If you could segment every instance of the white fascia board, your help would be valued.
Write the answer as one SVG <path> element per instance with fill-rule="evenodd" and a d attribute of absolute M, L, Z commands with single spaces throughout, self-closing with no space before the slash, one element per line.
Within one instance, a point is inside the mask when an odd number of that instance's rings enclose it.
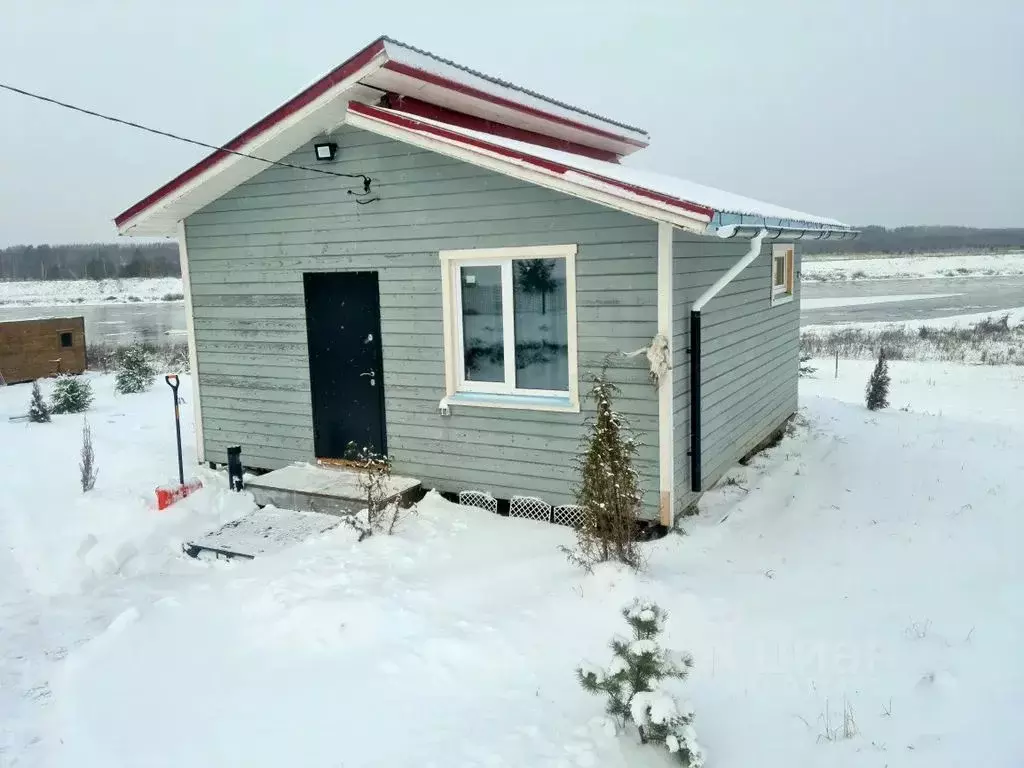
<path fill-rule="evenodd" d="M 574 174 L 572 181 L 564 176 L 545 172 L 518 160 L 481 149 L 468 149 L 461 145 L 349 111 L 344 122 L 350 126 L 462 161 L 515 178 L 652 221 L 669 223 L 696 234 L 707 235 L 708 217 L 692 218 L 671 210 L 657 201 L 647 199 L 609 184 L 604 184 L 582 174 Z"/>
<path fill-rule="evenodd" d="M 237 155 L 228 155 L 213 166 L 187 182 L 169 196 L 136 215 L 118 229 L 119 234 L 137 236 L 145 235 L 172 236 L 177 235 L 177 223 L 269 167 L 268 163 Z M 386 56 L 383 51 L 363 67 L 299 110 L 263 132 L 237 151 L 274 161 L 280 160 L 306 143 L 311 137 L 331 130 L 344 122 L 349 96 L 347 92 L 372 70 L 380 66 Z"/>

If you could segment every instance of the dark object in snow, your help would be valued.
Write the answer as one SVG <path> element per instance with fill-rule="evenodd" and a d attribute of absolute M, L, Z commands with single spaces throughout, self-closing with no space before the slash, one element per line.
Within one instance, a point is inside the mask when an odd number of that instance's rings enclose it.
<path fill-rule="evenodd" d="M 63 374 L 56 379 L 51 397 L 52 413 L 59 414 L 81 413 L 87 410 L 91 406 L 93 399 L 93 394 L 89 380 L 78 376 Z"/>
<path fill-rule="evenodd" d="M 155 377 L 156 373 L 147 350 L 140 344 L 133 344 L 120 350 L 117 355 L 117 370 L 115 380 L 115 390 L 121 394 L 128 394 L 142 392 L 150 387 Z"/>
<path fill-rule="evenodd" d="M 816 372 L 817 368 L 810 365 L 811 355 L 805 354 L 800 357 L 799 374 L 801 376 L 809 376 Z"/>
<path fill-rule="evenodd" d="M 83 493 L 90 491 L 94 488 L 98 473 L 98 468 L 96 467 L 94 451 L 91 436 L 91 429 L 86 417 L 83 422 L 80 470 L 80 482 Z"/>
<path fill-rule="evenodd" d="M 233 446 L 227 448 L 227 455 L 228 459 L 227 466 L 229 489 L 236 492 L 242 491 L 244 486 L 243 477 L 243 468 L 241 460 L 241 446 Z"/>
<path fill-rule="evenodd" d="M 51 420 L 51 412 L 44 400 L 38 382 L 33 382 L 30 404 L 28 412 L 28 420 L 34 423 L 49 423 Z"/>
<path fill-rule="evenodd" d="M 692 726 L 693 710 L 679 705 L 671 694 L 662 688 L 662 680 L 685 680 L 694 662 L 688 653 L 679 653 L 661 648 L 658 639 L 668 615 L 656 604 L 648 601 L 635 600 L 632 604 L 622 609 L 622 614 L 632 630 L 632 641 L 616 635 L 610 644 L 615 658 L 606 670 L 590 666 L 577 668 L 577 679 L 587 692 L 607 696 L 606 712 L 623 728 L 630 724 L 635 726 L 643 743 L 663 745 L 684 766 L 699 768 L 704 765 L 704 757 Z"/>
<path fill-rule="evenodd" d="M 597 562 L 617 561 L 636 569 L 642 567 L 642 557 L 637 542 L 637 518 L 642 499 L 637 473 L 633 463 L 639 446 L 627 423 L 613 410 L 613 399 L 619 390 L 607 380 L 606 369 L 594 378 L 590 393 L 597 406 L 597 414 L 586 421 L 585 453 L 574 461 L 581 477 L 575 489 L 576 503 L 582 510 L 582 520 L 577 529 L 577 549 L 567 553 L 572 561 L 589 570 Z"/>
<path fill-rule="evenodd" d="M 888 396 L 890 381 L 884 350 L 881 350 L 876 365 L 866 386 L 865 394 L 867 408 L 873 411 L 889 407 Z"/>
<path fill-rule="evenodd" d="M 179 500 L 189 495 L 202 487 L 201 481 L 193 479 L 186 483 L 184 479 L 180 424 L 180 416 L 178 390 L 180 384 L 179 377 L 174 374 L 165 376 L 166 383 L 171 387 L 174 403 L 174 412 L 176 436 L 178 474 L 178 486 L 163 486 L 156 488 L 157 505 L 158 509 L 162 510 Z"/>

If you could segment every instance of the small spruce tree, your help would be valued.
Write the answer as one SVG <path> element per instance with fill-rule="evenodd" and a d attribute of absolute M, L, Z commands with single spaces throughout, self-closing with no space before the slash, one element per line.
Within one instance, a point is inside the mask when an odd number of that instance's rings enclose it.
<path fill-rule="evenodd" d="M 664 684 L 669 680 L 685 680 L 693 663 L 691 655 L 661 648 L 658 639 L 668 615 L 654 602 L 634 600 L 632 604 L 622 609 L 622 614 L 632 631 L 632 639 L 616 636 L 611 642 L 613 657 L 607 669 L 592 667 L 581 667 L 576 670 L 578 681 L 587 692 L 607 696 L 606 712 L 622 727 L 635 726 L 642 743 L 663 745 L 684 767 L 699 768 L 704 765 L 704 757 L 693 727 L 694 711 L 689 705 L 680 705 Z"/>
<path fill-rule="evenodd" d="M 137 393 L 144 391 L 150 387 L 155 377 L 155 370 L 147 352 L 141 344 L 133 344 L 119 351 L 117 362 L 117 370 L 115 378 L 115 388 L 118 393 L 123 394 Z"/>
<path fill-rule="evenodd" d="M 867 383 L 865 391 L 867 409 L 874 411 L 888 407 L 888 396 L 890 381 L 884 350 L 880 350 L 877 363 Z"/>
<path fill-rule="evenodd" d="M 51 421 L 51 414 L 50 409 L 43 398 L 38 381 L 33 382 L 28 417 L 31 422 L 38 423 L 47 423 Z"/>
<path fill-rule="evenodd" d="M 584 441 L 585 452 L 574 462 L 581 477 L 575 489 L 576 504 L 582 509 L 582 521 L 577 530 L 577 550 L 569 553 L 571 559 L 589 569 L 597 562 L 617 561 L 636 569 L 642 567 L 642 556 L 637 541 L 637 516 L 642 499 L 638 476 L 633 464 L 639 446 L 627 423 L 613 408 L 613 400 L 619 389 L 607 380 L 606 368 L 593 381 L 590 394 L 596 405 L 596 414 L 586 420 L 587 434 Z"/>
<path fill-rule="evenodd" d="M 87 492 L 93 489 L 98 475 L 98 468 L 96 467 L 94 451 L 91 436 L 91 428 L 86 418 L 83 422 L 80 470 L 80 481 L 83 493 Z"/>
<path fill-rule="evenodd" d="M 93 398 L 92 388 L 89 380 L 79 376 L 61 375 L 56 380 L 51 398 L 52 404 L 52 412 L 57 414 L 78 413 L 86 411 L 91 405 Z"/>

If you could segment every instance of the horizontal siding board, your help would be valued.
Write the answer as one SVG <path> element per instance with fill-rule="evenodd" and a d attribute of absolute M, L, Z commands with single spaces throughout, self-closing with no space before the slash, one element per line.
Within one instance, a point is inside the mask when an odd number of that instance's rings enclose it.
<path fill-rule="evenodd" d="M 396 469 L 447 490 L 471 487 L 495 488 L 503 498 L 517 492 L 549 496 L 552 501 L 569 501 L 574 474 L 570 466 L 579 449 L 591 403 L 584 403 L 584 413 L 568 414 L 452 406 L 452 416 L 440 417 L 436 407 L 444 392 L 439 250 L 577 243 L 577 319 L 581 392 L 586 393 L 586 377 L 609 360 L 608 377 L 622 389 L 615 406 L 640 433 L 638 467 L 647 489 L 646 502 L 657 509 L 657 392 L 649 380 L 646 362 L 616 356 L 646 346 L 657 329 L 656 225 L 413 148 L 345 129 L 339 133 L 339 172 L 370 172 L 379 201 L 363 208 L 354 206 L 345 181 L 287 168 L 269 169 L 186 221 L 207 451 L 218 454 L 235 441 L 243 445 L 243 456 L 271 467 L 314 458 L 304 310 L 303 272 L 376 270 L 379 279 L 387 443 Z M 308 145 L 291 157 L 308 163 Z"/>
<path fill-rule="evenodd" d="M 707 304 L 702 313 L 702 429 L 701 454 L 704 488 L 751 448 L 763 440 L 784 416 L 777 416 L 796 402 L 799 312 L 799 301 L 772 308 L 770 300 L 771 268 L 771 245 L 765 245 L 757 259 Z M 686 375 L 677 376 L 673 394 L 677 487 L 682 487 L 677 473 L 689 470 L 689 358 L 684 349 L 689 346 L 689 313 L 693 301 L 747 252 L 749 240 L 716 240 L 678 232 L 674 233 L 674 343 L 677 371 L 681 366 Z"/>

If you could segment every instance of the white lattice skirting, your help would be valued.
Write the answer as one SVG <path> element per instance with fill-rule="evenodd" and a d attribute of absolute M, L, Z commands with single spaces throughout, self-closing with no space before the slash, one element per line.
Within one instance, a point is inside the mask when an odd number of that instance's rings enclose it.
<path fill-rule="evenodd" d="M 473 490 L 465 491 L 459 493 L 459 505 L 472 506 L 480 508 L 496 514 L 498 510 L 497 505 L 497 500 L 492 496 L 485 492 Z"/>
<path fill-rule="evenodd" d="M 547 522 L 577 528 L 582 524 L 583 514 L 581 507 L 572 504 L 553 506 L 538 497 L 512 496 L 509 507 L 509 516 Z M 459 504 L 480 508 L 495 514 L 499 511 L 497 499 L 487 492 L 478 490 L 469 490 L 458 493 Z"/>
<path fill-rule="evenodd" d="M 552 506 L 539 498 L 523 496 L 513 496 L 510 503 L 509 516 L 524 518 L 547 522 L 551 522 L 552 516 Z"/>
<path fill-rule="evenodd" d="M 577 528 L 583 523 L 583 509 L 577 505 L 572 504 L 556 506 L 553 510 L 553 523 Z"/>

